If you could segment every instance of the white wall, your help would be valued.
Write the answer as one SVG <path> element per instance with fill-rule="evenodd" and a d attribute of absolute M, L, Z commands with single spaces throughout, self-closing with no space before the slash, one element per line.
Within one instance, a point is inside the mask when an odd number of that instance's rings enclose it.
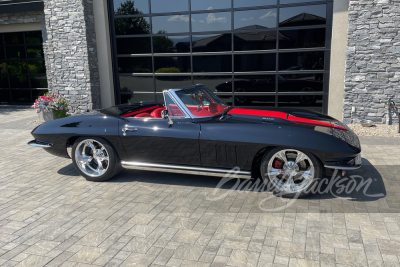
<path fill-rule="evenodd" d="M 107 2 L 106 0 L 94 0 L 93 3 L 93 8 L 95 24 L 96 39 L 98 59 L 101 95 L 101 102 L 102 108 L 106 108 L 114 105 L 115 101 L 113 80 L 112 71 L 111 49 L 110 44 L 110 38 L 108 17 Z"/>

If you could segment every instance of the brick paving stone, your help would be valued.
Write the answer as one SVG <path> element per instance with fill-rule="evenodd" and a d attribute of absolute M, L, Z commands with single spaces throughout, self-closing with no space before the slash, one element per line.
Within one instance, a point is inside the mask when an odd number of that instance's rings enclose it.
<path fill-rule="evenodd" d="M 0 159 L 0 266 L 9 266 L 194 266 L 396 266 L 400 266 L 400 161 L 397 156 L 400 152 L 400 138 L 361 137 L 362 147 L 363 169 L 347 173 L 373 179 L 367 194 L 383 194 L 380 198 L 368 197 L 361 190 L 339 198 L 329 193 L 314 195 L 297 201 L 290 207 L 278 212 L 265 212 L 259 209 L 259 202 L 272 194 L 268 192 L 240 192 L 234 190 L 221 200 L 210 201 L 205 194 L 212 192 L 219 181 L 218 177 L 172 172 L 158 172 L 139 170 L 125 170 L 109 181 L 101 183 L 92 183 L 79 176 L 69 159 L 57 158 L 40 149 L 30 147 L 25 144 L 32 139 L 30 132 L 36 125 L 26 123 L 37 119 L 37 115 L 30 109 L 22 108 L 0 109 L 0 137 L 3 143 Z M 278 207 L 290 200 L 272 197 L 267 207 Z"/>

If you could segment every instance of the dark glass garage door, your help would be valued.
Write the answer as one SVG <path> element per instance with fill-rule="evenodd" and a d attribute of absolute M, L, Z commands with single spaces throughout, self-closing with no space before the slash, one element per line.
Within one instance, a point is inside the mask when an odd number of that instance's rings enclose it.
<path fill-rule="evenodd" d="M 231 105 L 238 106 L 261 107 L 271 106 L 280 107 L 299 107 L 326 113 L 327 107 L 332 10 L 332 1 L 292 0 L 125 0 L 109 0 L 109 9 L 114 11 L 111 15 L 111 27 L 117 97 L 120 103 L 146 101 L 162 101 L 162 90 L 172 88 L 177 88 L 199 83 L 204 84 Z"/>
<path fill-rule="evenodd" d="M 37 97 L 47 92 L 47 87 L 46 71 L 43 53 L 42 36 L 41 31 L 31 31 L 33 32 L 0 33 L 0 104 L 32 104 Z"/>

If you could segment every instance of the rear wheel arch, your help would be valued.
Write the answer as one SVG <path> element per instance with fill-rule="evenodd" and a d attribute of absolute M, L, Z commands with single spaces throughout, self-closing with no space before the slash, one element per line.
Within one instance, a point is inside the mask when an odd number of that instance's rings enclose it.
<path fill-rule="evenodd" d="M 254 157 L 253 159 L 251 173 L 251 177 L 254 178 L 261 178 L 261 163 L 263 158 L 266 153 L 272 149 L 273 149 L 277 146 L 266 146 L 258 151 Z"/>

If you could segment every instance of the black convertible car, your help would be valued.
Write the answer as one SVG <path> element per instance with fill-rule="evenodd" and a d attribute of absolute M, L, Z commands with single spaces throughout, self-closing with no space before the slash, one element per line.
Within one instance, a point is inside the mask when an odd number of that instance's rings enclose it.
<path fill-rule="evenodd" d="M 260 177 L 270 182 L 276 191 L 286 197 L 307 195 L 310 187 L 321 179 L 326 169 L 352 170 L 361 167 L 361 147 L 357 136 L 344 124 L 328 116 L 318 113 L 298 109 L 278 109 L 259 110 L 230 107 L 202 84 L 178 89 L 164 90 L 164 103 L 143 103 L 122 105 L 55 120 L 42 124 L 32 131 L 34 139 L 29 145 L 42 147 L 51 154 L 62 157 L 69 157 L 67 148 L 72 148 L 71 154 L 73 163 L 80 174 L 90 181 L 104 181 L 116 175 L 121 167 L 147 167 L 228 173 L 235 167 L 241 168 L 236 174 L 251 175 L 256 178 Z"/>

